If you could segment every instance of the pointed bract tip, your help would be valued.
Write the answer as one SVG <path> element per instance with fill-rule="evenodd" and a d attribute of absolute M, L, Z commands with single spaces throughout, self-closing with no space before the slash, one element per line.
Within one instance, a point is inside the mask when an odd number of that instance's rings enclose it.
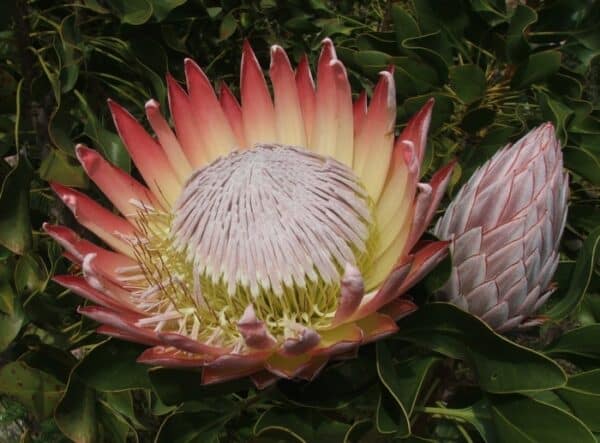
<path fill-rule="evenodd" d="M 82 166 L 87 174 L 89 175 L 93 174 L 95 167 L 98 163 L 101 158 L 100 154 L 96 151 L 82 144 L 77 144 L 75 150 L 76 156 Z"/>
<path fill-rule="evenodd" d="M 244 39 L 243 43 L 242 52 L 242 59 L 245 54 L 251 55 L 254 56 L 254 51 L 248 39 Z"/>
<path fill-rule="evenodd" d="M 270 46 L 270 52 L 272 56 L 277 53 L 281 53 L 285 54 L 285 50 L 279 45 L 275 44 Z"/>
<path fill-rule="evenodd" d="M 117 114 L 124 115 L 129 114 L 129 113 L 124 107 L 114 100 L 108 98 L 107 102 L 110 111 L 113 118 L 116 118 Z"/>
<path fill-rule="evenodd" d="M 62 201 L 73 213 L 77 217 L 77 198 L 74 191 L 70 188 L 56 182 L 51 182 L 50 185 L 51 188 L 54 192 Z"/>
<path fill-rule="evenodd" d="M 49 182 L 49 185 L 52 190 L 61 198 L 66 192 L 67 194 L 69 190 L 70 189 L 65 186 L 57 182 Z"/>
<path fill-rule="evenodd" d="M 189 76 L 194 73 L 199 74 L 203 77 L 207 77 L 206 76 L 204 72 L 200 66 L 196 63 L 196 61 L 190 58 L 186 58 L 184 61 L 184 69 L 187 82 L 189 84 L 190 81 Z"/>
<path fill-rule="evenodd" d="M 77 143 L 75 147 L 76 156 L 77 154 L 78 156 L 80 152 L 84 153 L 88 151 L 94 151 L 86 145 L 82 143 Z"/>
<path fill-rule="evenodd" d="M 333 46 L 333 43 L 330 37 L 326 37 L 320 41 L 322 46 L 329 45 Z"/>
<path fill-rule="evenodd" d="M 555 131 L 555 128 L 553 122 L 549 121 L 548 121 L 541 125 L 545 128 L 552 129 L 550 130 Z"/>
<path fill-rule="evenodd" d="M 322 48 L 320 57 L 323 57 L 326 53 L 332 59 L 337 59 L 337 56 L 334 45 L 332 41 L 328 36 L 327 38 L 323 39 L 322 42 Z"/>
<path fill-rule="evenodd" d="M 388 71 L 383 71 L 379 72 L 380 78 L 378 84 L 382 84 L 386 88 L 387 92 L 386 103 L 387 107 L 395 109 L 396 107 L 396 98 L 395 81 L 393 75 Z"/>
<path fill-rule="evenodd" d="M 145 109 L 148 110 L 158 110 L 160 107 L 160 105 L 158 101 L 154 99 L 149 99 L 145 104 Z"/>
<path fill-rule="evenodd" d="M 282 47 L 278 45 L 272 45 L 270 49 L 271 60 L 270 61 L 270 69 L 276 67 L 281 64 L 290 64 L 286 51 Z"/>
<path fill-rule="evenodd" d="M 166 75 L 167 89 L 168 87 L 169 97 L 172 92 L 171 91 L 175 90 L 179 90 L 182 92 L 184 92 L 182 87 L 172 74 L 168 73 Z"/>
<path fill-rule="evenodd" d="M 344 78 L 347 78 L 347 73 L 346 69 L 344 65 L 341 61 L 337 59 L 334 59 L 329 62 L 330 69 L 331 68 L 336 76 Z"/>

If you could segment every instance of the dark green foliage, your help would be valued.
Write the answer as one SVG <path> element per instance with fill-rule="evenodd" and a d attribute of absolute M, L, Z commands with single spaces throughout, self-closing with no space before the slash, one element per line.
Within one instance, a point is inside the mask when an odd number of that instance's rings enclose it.
<path fill-rule="evenodd" d="M 452 442 L 593 442 L 600 434 L 600 302 L 598 271 L 600 201 L 600 2 L 589 0 L 512 1 L 488 0 L 320 1 L 230 0 L 7 0 L 0 3 L 0 440 L 30 442 L 271 442 L 286 441 L 331 442 L 443 441 Z M 571 177 L 571 208 L 561 250 L 562 260 L 556 277 L 559 287 L 545 314 L 551 319 L 542 327 L 503 338 L 477 319 L 447 304 L 429 304 L 400 322 L 401 333 L 386 341 L 362 348 L 357 359 L 330 364 L 314 383 L 283 381 L 264 391 L 256 391 L 246 379 L 203 388 L 199 372 L 149 368 L 134 362 L 142 347 L 96 336 L 93 325 L 75 312 L 81 300 L 52 282 L 51 277 L 70 268 L 59 247 L 40 230 L 43 221 L 59 222 L 81 230 L 49 190 L 48 180 L 83 189 L 105 203 L 73 156 L 75 143 L 88 143 L 119 167 L 131 172 L 133 166 L 108 116 L 106 98 L 113 98 L 142 118 L 144 102 L 153 96 L 166 107 L 165 73 L 183 79 L 183 57 L 194 57 L 215 84 L 224 80 L 236 90 L 242 41 L 249 38 L 263 66 L 268 66 L 269 45 L 283 45 L 295 63 L 306 52 L 314 64 L 322 38 L 330 36 L 349 71 L 353 91 L 371 90 L 379 72 L 393 64 L 397 88 L 399 129 L 430 96 L 437 98 L 423 174 L 455 158 L 459 161 L 449 191 L 449 198 L 479 165 L 505 144 L 546 120 L 553 122 L 564 145 L 565 162 Z M 441 282 L 434 275 L 413 294 L 421 304 Z"/>

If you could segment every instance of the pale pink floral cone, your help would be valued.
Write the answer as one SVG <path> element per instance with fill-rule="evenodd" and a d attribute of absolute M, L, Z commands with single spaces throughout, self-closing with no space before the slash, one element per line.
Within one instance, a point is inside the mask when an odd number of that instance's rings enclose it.
<path fill-rule="evenodd" d="M 478 169 L 458 193 L 433 231 L 439 238 L 450 240 L 453 265 L 450 279 L 440 292 L 440 297 L 481 318 L 497 331 L 504 332 L 541 323 L 534 316 L 555 289 L 551 282 L 559 260 L 559 242 L 566 222 L 568 193 L 568 176 L 563 170 L 562 152 L 552 125 L 548 122 L 530 132 L 514 144 L 504 148 Z"/>

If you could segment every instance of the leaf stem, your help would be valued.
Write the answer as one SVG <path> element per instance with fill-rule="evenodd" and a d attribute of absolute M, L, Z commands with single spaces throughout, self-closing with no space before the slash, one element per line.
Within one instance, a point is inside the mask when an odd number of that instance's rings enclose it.
<path fill-rule="evenodd" d="M 465 421 L 473 415 L 468 412 L 456 409 L 450 409 L 439 407 L 433 407 L 429 406 L 427 407 L 415 407 L 415 411 L 421 412 L 434 415 L 441 415 L 445 417 L 454 419 L 460 421 Z"/>

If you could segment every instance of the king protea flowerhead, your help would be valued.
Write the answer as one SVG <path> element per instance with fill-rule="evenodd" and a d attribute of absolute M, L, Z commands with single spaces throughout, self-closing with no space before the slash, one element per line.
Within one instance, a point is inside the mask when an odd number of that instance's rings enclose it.
<path fill-rule="evenodd" d="M 568 191 L 568 177 L 564 171 L 560 144 L 556 138 L 552 124 L 546 123 L 530 132 L 514 144 L 506 146 L 476 171 L 459 192 L 435 227 L 434 233 L 440 238 L 451 240 L 453 266 L 450 278 L 440 292 L 443 298 L 480 317 L 496 330 L 502 332 L 538 324 L 540 320 L 532 317 L 554 291 L 551 280 L 559 262 L 558 246 L 566 222 Z"/>
<path fill-rule="evenodd" d="M 427 103 L 395 141 L 394 132 L 396 109 L 393 73 L 382 72 L 368 107 L 365 93 L 353 104 L 347 74 L 329 39 L 325 39 L 319 60 L 315 87 L 306 57 L 294 71 L 282 47 L 271 48 L 270 75 L 274 101 L 250 45 L 244 44 L 241 66 L 241 105 L 224 84 L 217 97 L 205 73 L 191 60 L 185 60 L 187 92 L 171 77 L 167 78 L 170 109 L 174 131 L 161 114 L 155 100 L 146 103 L 147 118 L 156 136 L 152 137 L 127 111 L 114 102 L 109 102 L 115 125 L 145 184 L 111 165 L 96 152 L 79 144 L 76 153 L 86 172 L 122 215 L 117 215 L 81 193 L 55 183 L 52 187 L 81 224 L 111 247 L 107 250 L 79 237 L 66 227 L 46 225 L 44 229 L 66 249 L 68 258 L 81 265 L 82 276 L 57 276 L 56 281 L 93 302 L 79 311 L 102 324 L 98 332 L 151 346 L 138 361 L 173 367 L 202 367 L 202 383 L 210 383 L 250 375 L 257 386 L 265 386 L 280 377 L 312 379 L 330 358 L 352 356 L 360 345 L 396 331 L 395 319 L 414 310 L 415 305 L 399 296 L 444 256 L 448 242 L 432 242 L 413 248 L 431 219 L 449 178 L 450 166 L 435 174 L 430 184 L 417 183 L 433 102 Z"/>

